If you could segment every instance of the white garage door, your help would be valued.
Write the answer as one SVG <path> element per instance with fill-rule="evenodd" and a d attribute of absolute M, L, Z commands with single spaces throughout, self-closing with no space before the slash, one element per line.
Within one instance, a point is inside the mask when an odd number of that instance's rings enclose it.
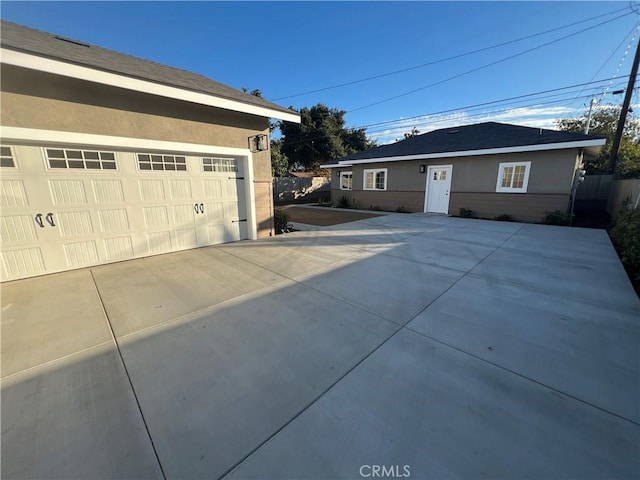
<path fill-rule="evenodd" d="M 156 254 L 234 241 L 247 238 L 246 196 L 242 162 L 240 158 L 139 152 L 118 152 L 103 149 L 17 146 L 2 146 L 0 158 L 1 189 L 0 193 L 2 257 L 2 280 L 10 280 Z"/>

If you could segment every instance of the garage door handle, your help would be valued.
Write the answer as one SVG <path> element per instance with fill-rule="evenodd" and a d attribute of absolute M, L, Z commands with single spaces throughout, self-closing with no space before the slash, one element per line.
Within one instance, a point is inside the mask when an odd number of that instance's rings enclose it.
<path fill-rule="evenodd" d="M 196 214 L 200 213 L 199 212 L 199 208 L 197 203 L 195 204 L 194 205 L 194 209 Z"/>
<path fill-rule="evenodd" d="M 37 222 L 41 228 L 43 228 L 45 227 L 42 219 L 42 214 L 40 213 L 38 213 L 35 217 L 36 224 Z"/>
<path fill-rule="evenodd" d="M 53 218 L 53 213 L 48 213 L 46 216 L 46 218 L 49 224 L 53 227 L 55 227 L 55 224 Z"/>
<path fill-rule="evenodd" d="M 200 213 L 204 213 L 204 206 L 202 202 L 199 206 L 200 212 Z"/>

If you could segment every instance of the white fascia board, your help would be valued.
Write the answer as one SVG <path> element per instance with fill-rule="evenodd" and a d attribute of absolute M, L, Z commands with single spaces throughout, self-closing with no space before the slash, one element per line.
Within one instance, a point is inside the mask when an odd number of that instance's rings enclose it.
<path fill-rule="evenodd" d="M 320 165 L 319 168 L 324 168 L 328 169 L 337 168 L 347 167 L 351 166 L 351 163 L 341 163 L 337 164 L 330 164 Z"/>
<path fill-rule="evenodd" d="M 360 164 L 390 162 L 417 160 L 422 160 L 460 157 L 467 156 L 476 156 L 540 151 L 602 146 L 606 143 L 606 139 L 589 140 L 559 143 L 536 145 L 532 145 L 475 150 L 448 152 L 387 157 L 382 157 L 358 160 L 352 160 L 344 164 L 340 163 L 336 166 L 351 166 L 355 164 Z"/>
<path fill-rule="evenodd" d="M 34 129 L 18 127 L 0 126 L 0 140 L 4 143 L 18 142 L 23 143 L 31 143 L 37 145 L 58 146 L 87 146 L 134 151 L 175 153 L 216 154 L 235 156 L 248 156 L 252 153 L 248 149 L 178 142 L 153 140 L 137 138 L 112 136 L 71 132 Z"/>
<path fill-rule="evenodd" d="M 44 72 L 126 89 L 180 100 L 270 118 L 274 118 L 295 123 L 301 123 L 300 114 L 282 112 L 264 107 L 248 104 L 208 94 L 160 84 L 150 81 L 133 78 L 92 68 L 72 64 L 61 61 L 1 48 L 0 57 L 2 63 Z"/>

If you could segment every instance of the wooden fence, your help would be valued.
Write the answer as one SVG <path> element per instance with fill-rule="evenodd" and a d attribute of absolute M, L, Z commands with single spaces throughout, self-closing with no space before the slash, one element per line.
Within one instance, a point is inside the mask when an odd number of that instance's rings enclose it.
<path fill-rule="evenodd" d="M 607 201 L 611 188 L 613 177 L 612 175 L 589 175 L 585 177 L 584 181 L 578 188 L 576 194 L 576 201 L 584 200 L 585 201 Z"/>

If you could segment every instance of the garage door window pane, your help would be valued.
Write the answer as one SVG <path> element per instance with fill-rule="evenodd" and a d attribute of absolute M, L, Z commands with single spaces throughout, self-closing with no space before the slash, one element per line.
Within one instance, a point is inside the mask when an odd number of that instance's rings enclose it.
<path fill-rule="evenodd" d="M 66 162 L 67 161 L 63 160 L 50 159 L 49 162 L 50 167 L 53 168 L 67 168 Z"/>
<path fill-rule="evenodd" d="M 0 149 L 0 167 L 16 167 L 14 162 L 12 153 L 11 148 L 3 145 Z"/>

